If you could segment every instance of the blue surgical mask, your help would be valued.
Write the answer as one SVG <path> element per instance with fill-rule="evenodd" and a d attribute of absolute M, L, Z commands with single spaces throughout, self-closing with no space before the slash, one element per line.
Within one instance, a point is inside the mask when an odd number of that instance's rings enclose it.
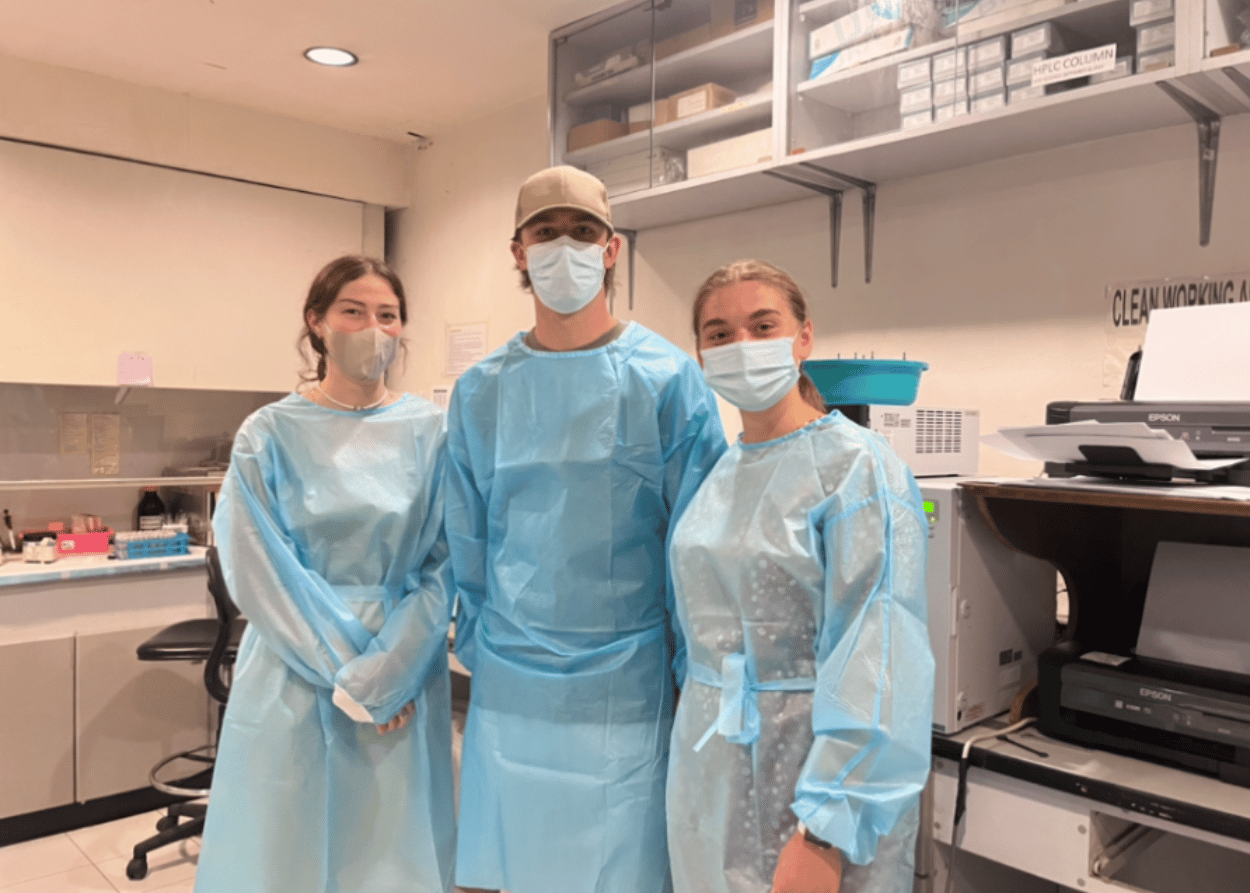
<path fill-rule="evenodd" d="M 533 245 L 526 250 L 527 268 L 534 291 L 545 306 L 560 314 L 572 314 L 586 307 L 603 286 L 605 269 L 603 257 L 605 246 L 594 243 L 580 242 L 568 236 L 562 236 L 554 240 Z"/>
<path fill-rule="evenodd" d="M 793 357 L 793 337 L 763 340 L 745 340 L 701 351 L 705 377 L 710 387 L 723 398 L 741 410 L 755 412 L 767 409 L 777 404 L 799 381 L 800 371 Z"/>

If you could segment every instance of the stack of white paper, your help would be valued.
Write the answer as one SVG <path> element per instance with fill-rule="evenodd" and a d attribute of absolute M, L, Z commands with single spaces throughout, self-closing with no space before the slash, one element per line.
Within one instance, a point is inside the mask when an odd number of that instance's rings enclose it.
<path fill-rule="evenodd" d="M 1240 462 L 1241 458 L 1202 460 L 1196 458 L 1185 441 L 1175 439 L 1167 431 L 1151 428 L 1143 423 L 1072 422 L 1067 424 L 1004 428 L 997 433 L 984 436 L 982 442 L 1018 458 L 1054 462 L 1082 462 L 1087 460 L 1079 447 L 1100 446 L 1126 447 L 1133 449 L 1143 462 L 1171 465 L 1178 469 L 1193 470 L 1213 470 Z"/>

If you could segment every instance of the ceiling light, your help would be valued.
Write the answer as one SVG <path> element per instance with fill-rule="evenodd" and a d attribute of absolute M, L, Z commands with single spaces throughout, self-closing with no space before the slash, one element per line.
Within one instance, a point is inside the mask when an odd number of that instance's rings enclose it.
<path fill-rule="evenodd" d="M 344 67 L 356 64 L 358 60 L 354 54 L 342 49 L 330 47 L 313 47 L 305 50 L 304 55 L 308 60 L 322 65 L 338 67 Z"/>

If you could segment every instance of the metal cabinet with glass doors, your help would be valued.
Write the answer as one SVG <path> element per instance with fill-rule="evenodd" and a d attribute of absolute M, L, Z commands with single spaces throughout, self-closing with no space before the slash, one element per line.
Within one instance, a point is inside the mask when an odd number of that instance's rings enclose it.
<path fill-rule="evenodd" d="M 553 32 L 551 43 L 552 162 L 575 165 L 599 176 L 608 186 L 622 228 L 671 224 L 824 193 L 839 210 L 843 190 L 863 190 L 869 239 L 875 184 L 1093 140 L 1196 123 L 1200 139 L 1199 239 L 1208 239 L 1221 118 L 1250 111 L 1250 0 L 775 0 L 649 0 L 624 4 Z"/>

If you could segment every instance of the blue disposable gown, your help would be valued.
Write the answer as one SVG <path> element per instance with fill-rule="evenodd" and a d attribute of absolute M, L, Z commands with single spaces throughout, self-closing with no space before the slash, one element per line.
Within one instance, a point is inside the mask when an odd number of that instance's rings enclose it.
<path fill-rule="evenodd" d="M 515 893 L 658 893 L 670 889 L 663 794 L 672 717 L 674 644 L 664 555 L 670 526 L 726 446 L 715 400 L 690 356 L 633 322 L 615 341 L 597 349 L 558 353 L 534 351 L 518 336 L 460 378 L 449 410 L 447 528 L 459 598 L 456 619 L 456 652 L 473 674 L 462 761 L 457 884 L 506 890 Z"/>
<path fill-rule="evenodd" d="M 443 520 L 444 414 L 427 401 L 409 395 L 389 406 L 360 413 L 338 412 L 292 394 L 248 417 L 238 435 L 213 526 L 229 590 L 249 622 L 239 655 L 221 736 L 195 893 L 442 893 L 452 886 L 454 823 L 447 651 L 451 587 Z M 356 723 L 330 702 L 336 685 L 365 707 L 379 725 L 413 700 L 416 712 L 405 729 L 380 736 L 373 724 Z"/>
<path fill-rule="evenodd" d="M 681 625 L 688 645 L 688 671 L 675 721 L 668 790 L 668 827 L 676 893 L 768 893 L 781 850 L 800 822 L 846 855 L 842 893 L 911 893 L 919 797 L 929 770 L 934 668 L 926 627 L 925 562 L 928 530 L 911 473 L 880 439 L 835 412 L 790 435 L 760 444 L 737 444 L 719 462 L 677 526 L 670 553 Z"/>

